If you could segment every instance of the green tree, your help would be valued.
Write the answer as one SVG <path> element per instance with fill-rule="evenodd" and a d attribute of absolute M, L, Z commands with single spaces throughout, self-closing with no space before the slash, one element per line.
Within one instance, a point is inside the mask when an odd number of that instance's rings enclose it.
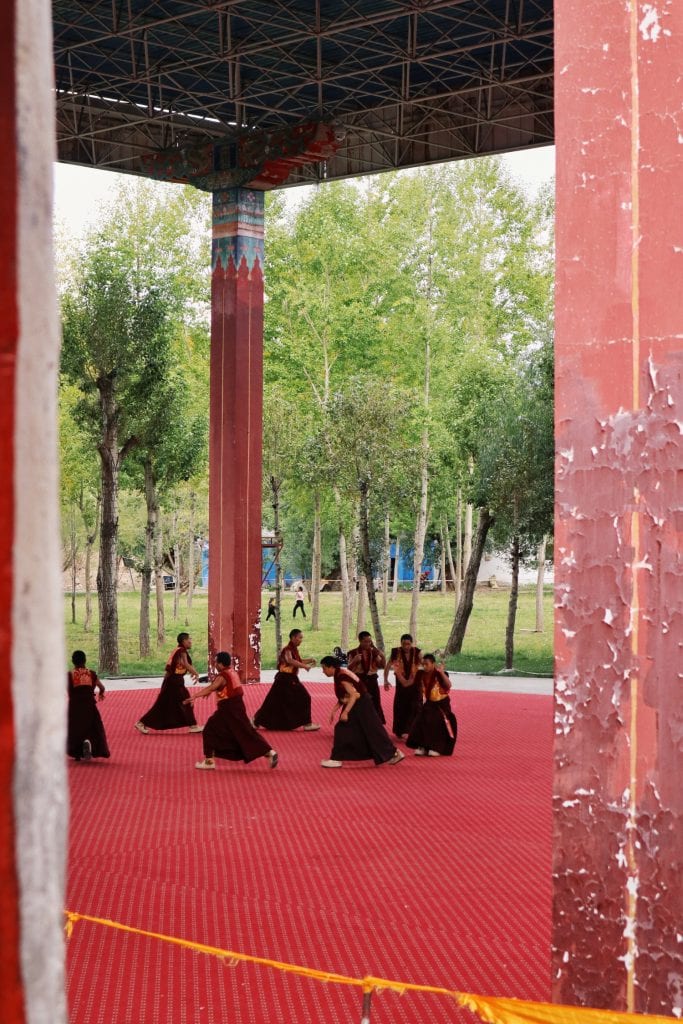
<path fill-rule="evenodd" d="M 87 238 L 79 265 L 72 273 L 73 286 L 63 296 L 63 334 L 62 369 L 65 377 L 82 392 L 75 413 L 89 427 L 100 458 L 102 506 L 98 591 L 100 626 L 99 664 L 101 672 L 118 672 L 117 554 L 119 477 L 125 459 L 140 443 L 150 399 L 171 366 L 172 340 L 183 317 L 194 318 L 206 292 L 206 281 L 188 256 L 193 252 L 196 223 L 203 209 L 193 190 L 177 190 L 171 193 L 142 182 L 123 188 L 99 228 Z"/>

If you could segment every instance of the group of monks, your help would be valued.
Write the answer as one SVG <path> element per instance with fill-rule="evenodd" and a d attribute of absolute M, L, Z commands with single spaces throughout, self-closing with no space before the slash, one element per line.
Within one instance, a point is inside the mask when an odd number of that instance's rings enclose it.
<path fill-rule="evenodd" d="M 386 729 L 380 694 L 379 675 L 383 671 L 384 689 L 390 689 L 389 672 L 394 672 L 396 683 L 393 705 L 393 733 L 419 756 L 451 756 L 457 737 L 457 722 L 450 705 L 450 681 L 443 665 L 437 665 L 434 654 L 423 654 L 406 633 L 388 658 L 374 645 L 369 631 L 359 632 L 359 645 L 344 657 L 329 655 L 321 659 L 323 674 L 332 679 L 337 700 L 330 715 L 330 724 L 336 721 L 331 756 L 320 763 L 325 768 L 340 768 L 345 761 L 373 760 L 375 764 L 399 764 L 406 756 L 394 743 Z M 278 765 L 278 755 L 259 731 L 319 731 L 320 725 L 312 721 L 311 697 L 298 675 L 316 665 L 315 659 L 301 656 L 302 631 L 293 629 L 284 648 L 280 652 L 274 681 L 253 719 L 249 718 L 244 701 L 243 687 L 228 651 L 217 652 L 215 677 L 202 689 L 191 695 L 184 683 L 187 674 L 195 684 L 200 680 L 191 658 L 192 639 L 188 633 L 179 633 L 176 648 L 167 661 L 161 689 L 152 706 L 134 725 L 141 734 L 184 727 L 193 733 L 202 733 L 204 758 L 194 766 L 201 770 L 216 770 L 216 759 L 249 762 L 263 757 L 273 769 Z M 110 756 L 96 698 L 104 698 L 104 688 L 96 674 L 86 667 L 85 653 L 76 650 L 68 677 L 69 705 L 67 753 L 77 760 Z M 217 707 L 204 726 L 198 724 L 193 709 L 194 701 L 214 693 Z"/>

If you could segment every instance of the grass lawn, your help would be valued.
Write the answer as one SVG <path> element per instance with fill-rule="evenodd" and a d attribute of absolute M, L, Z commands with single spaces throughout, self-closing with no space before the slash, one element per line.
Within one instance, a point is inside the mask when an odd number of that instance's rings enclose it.
<path fill-rule="evenodd" d="M 166 642 L 152 658 L 140 659 L 138 648 L 139 593 L 121 592 L 119 596 L 119 633 L 120 675 L 125 676 L 160 675 L 178 632 L 187 631 L 193 635 L 193 659 L 201 672 L 206 670 L 207 646 L 207 597 L 205 593 L 195 594 L 189 617 L 181 596 L 179 620 L 172 621 L 173 594 L 165 594 Z M 508 596 L 507 590 L 477 590 L 461 655 L 448 659 L 447 666 L 451 670 L 491 674 L 501 671 L 504 664 L 504 641 Z M 516 625 L 514 675 L 553 675 L 553 604 L 551 587 L 545 591 L 545 633 L 535 634 L 535 588 L 523 588 L 520 592 Z M 307 604 L 307 619 L 291 620 L 295 596 L 286 593 L 283 606 L 283 638 L 295 624 L 304 630 L 303 653 L 318 660 L 338 645 L 341 614 L 341 596 L 338 592 L 321 594 L 320 629 L 313 634 L 310 629 L 310 608 Z M 449 634 L 454 614 L 454 596 L 428 592 L 420 595 L 417 642 L 425 652 L 444 646 Z M 95 621 L 93 631 L 85 633 L 82 628 L 85 600 L 83 595 L 77 596 L 76 623 L 71 623 L 71 602 L 68 594 L 64 599 L 67 653 L 78 648 L 85 650 L 92 667 L 97 667 L 98 644 L 97 629 L 97 599 L 93 600 Z M 399 593 L 394 601 L 389 601 L 388 614 L 382 620 L 386 648 L 397 645 L 401 634 L 408 629 L 411 594 Z M 268 594 L 263 594 L 262 667 L 267 670 L 275 667 L 274 619 L 265 624 Z M 155 637 L 155 601 L 150 607 Z M 369 613 L 365 628 L 372 631 Z"/>

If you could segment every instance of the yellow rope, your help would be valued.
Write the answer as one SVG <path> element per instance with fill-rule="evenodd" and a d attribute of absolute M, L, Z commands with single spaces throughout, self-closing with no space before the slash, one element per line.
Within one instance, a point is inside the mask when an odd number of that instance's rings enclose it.
<path fill-rule="evenodd" d="M 370 976 L 361 979 L 225 949 L 129 926 L 110 920 L 65 910 L 66 921 L 65 928 L 67 938 L 71 937 L 75 923 L 83 921 L 143 937 L 151 938 L 218 958 L 233 966 L 243 961 L 324 982 L 360 988 L 364 993 L 391 990 L 401 995 L 407 992 L 419 992 L 447 996 L 491 1024 L 627 1024 L 634 1024 L 635 1018 L 648 1024 L 671 1024 L 671 1017 L 624 1013 L 502 998 L 484 997 L 436 986 L 415 984 Z"/>

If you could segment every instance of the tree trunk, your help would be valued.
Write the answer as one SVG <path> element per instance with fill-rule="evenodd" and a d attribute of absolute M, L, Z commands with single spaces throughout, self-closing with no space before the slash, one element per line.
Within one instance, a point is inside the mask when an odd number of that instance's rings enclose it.
<path fill-rule="evenodd" d="M 465 520 L 463 544 L 463 553 L 462 558 L 464 571 L 466 571 L 471 559 L 473 527 L 473 507 L 471 503 L 467 503 L 465 507 Z"/>
<path fill-rule="evenodd" d="M 384 545 L 383 550 L 383 568 L 382 591 L 382 614 L 386 617 L 388 613 L 388 596 L 390 568 L 390 550 L 391 546 L 390 529 L 390 519 L 388 510 L 385 515 Z"/>
<path fill-rule="evenodd" d="M 361 631 L 366 630 L 366 620 L 367 592 L 365 576 L 361 573 L 356 581 L 357 603 L 356 638 Z"/>
<path fill-rule="evenodd" d="M 422 412 L 423 418 L 423 426 L 420 453 L 420 500 L 416 523 L 414 542 L 413 577 L 409 631 L 413 637 L 417 637 L 418 606 L 420 597 L 420 586 L 428 517 L 429 463 L 430 440 L 429 433 L 429 420 L 431 373 L 431 326 L 428 321 L 425 332 Z M 434 210 L 431 210 L 428 226 L 429 249 L 427 265 L 427 293 L 428 309 L 431 309 L 432 290 Z"/>
<path fill-rule="evenodd" d="M 91 592 L 92 588 L 91 573 L 91 566 L 92 550 L 97 538 L 99 530 L 100 516 L 101 496 L 99 492 L 97 495 L 95 518 L 93 529 L 91 533 L 88 532 L 86 523 L 86 541 L 84 574 L 85 578 L 84 582 L 85 586 L 85 617 L 83 626 L 85 633 L 90 631 L 92 616 L 92 605 Z"/>
<path fill-rule="evenodd" d="M 162 647 L 165 643 L 164 585 L 163 580 L 163 531 L 160 513 L 157 518 L 155 529 L 155 554 L 154 565 L 156 600 L 157 622 L 157 647 Z"/>
<path fill-rule="evenodd" d="M 456 580 L 456 568 L 453 561 L 452 547 L 451 545 L 448 521 L 446 517 L 444 525 L 444 535 L 449 569 L 452 583 L 456 592 L 459 590 Z"/>
<path fill-rule="evenodd" d="M 349 629 L 353 621 L 357 603 L 360 605 L 361 598 L 358 583 L 358 554 L 359 540 L 358 519 L 356 513 L 355 525 L 352 532 L 351 539 L 351 543 L 348 549 L 348 572 L 350 588 L 350 604 Z M 358 610 L 358 620 L 363 622 L 359 628 L 364 628 L 365 624 L 364 606 L 362 612 L 360 608 Z M 366 600 L 363 596 L 363 606 Z"/>
<path fill-rule="evenodd" d="M 186 606 L 188 613 L 191 609 L 195 583 L 195 540 L 194 533 L 195 525 L 196 495 L 192 490 L 189 499 L 188 549 L 188 588 Z M 186 616 L 185 625 L 189 627 L 189 615 Z"/>
<path fill-rule="evenodd" d="M 536 593 L 536 614 L 535 631 L 540 633 L 544 632 L 544 616 L 543 593 L 546 553 L 546 549 L 548 537 L 546 533 L 537 547 L 537 570 Z"/>
<path fill-rule="evenodd" d="M 421 481 L 420 503 L 416 520 L 413 566 L 413 579 L 409 631 L 413 637 L 417 637 L 418 606 L 420 594 L 420 586 L 428 513 L 428 487 L 429 483 L 428 466 L 428 437 L 426 429 L 422 438 Z"/>
<path fill-rule="evenodd" d="M 423 406 L 424 424 L 421 441 L 420 464 L 420 501 L 415 531 L 413 570 L 413 582 L 409 631 L 413 637 L 417 637 L 417 623 L 421 576 L 428 515 L 429 461 L 429 441 L 428 420 L 430 400 L 431 354 L 429 331 L 428 328 L 425 343 L 425 354 L 423 396 Z M 428 290 L 431 295 L 431 275 L 432 259 L 430 254 L 429 261 L 429 273 Z M 430 220 L 430 242 L 432 228 Z"/>
<path fill-rule="evenodd" d="M 283 583 L 283 577 L 281 559 L 281 552 L 283 544 L 280 522 L 280 506 L 279 499 L 280 481 L 271 475 L 270 482 L 272 501 L 274 515 L 275 565 L 275 599 L 276 603 L 275 622 L 275 639 L 276 657 L 283 648 L 281 610 Z"/>
<path fill-rule="evenodd" d="M 361 562 L 373 627 L 375 644 L 379 650 L 384 650 L 384 643 L 374 584 L 374 579 L 370 548 L 369 517 L 369 497 L 368 486 L 365 482 L 360 489 L 361 498 L 360 503 L 360 550 Z M 359 631 L 363 628 L 359 626 Z"/>
<path fill-rule="evenodd" d="M 321 582 L 321 509 L 320 494 L 316 491 L 315 498 L 313 545 L 311 588 L 312 605 L 311 610 L 311 630 L 319 631 L 320 586 Z"/>
<path fill-rule="evenodd" d="M 71 505 L 70 528 L 71 570 L 71 602 L 72 624 L 76 624 L 76 596 L 77 574 L 77 540 L 76 517 L 76 504 L 74 500 Z"/>
<path fill-rule="evenodd" d="M 98 379 L 102 431 L 98 448 L 100 456 L 102 502 L 101 534 L 97 580 L 99 615 L 99 651 L 98 668 L 101 675 L 117 675 L 119 670 L 117 586 L 118 496 L 119 462 L 117 421 L 118 413 L 115 398 L 113 376 Z"/>
<path fill-rule="evenodd" d="M 516 534 L 512 542 L 511 552 L 512 578 L 508 608 L 508 612 L 505 641 L 505 667 L 507 671 L 511 671 L 513 667 L 515 622 L 518 600 L 520 551 L 519 538 Z"/>
<path fill-rule="evenodd" d="M 174 589 L 173 606 L 173 618 L 176 623 L 178 619 L 181 565 L 180 552 L 178 541 L 177 524 L 178 516 L 177 509 L 174 509 L 172 518 L 173 558 Z"/>
<path fill-rule="evenodd" d="M 400 552 L 400 538 L 397 534 L 395 547 L 394 570 L 392 589 L 392 600 L 394 600 L 398 592 L 399 574 Z"/>
<path fill-rule="evenodd" d="M 445 527 L 442 522 L 441 531 L 440 560 L 440 591 L 442 596 L 445 597 L 447 591 L 446 568 L 446 532 Z"/>
<path fill-rule="evenodd" d="M 145 539 L 144 558 L 141 576 L 140 614 L 139 623 L 139 652 L 140 658 L 146 658 L 151 655 L 150 634 L 150 617 L 149 612 L 154 542 L 158 512 L 158 504 L 154 477 L 151 459 L 147 457 L 144 463 L 144 487 L 147 516 L 145 530 Z"/>
<path fill-rule="evenodd" d="M 350 579 L 346 536 L 341 522 L 339 528 L 339 553 L 342 588 L 342 613 L 340 633 L 340 645 L 343 651 L 347 651 L 349 647 L 349 637 L 352 614 L 351 583 Z"/>
<path fill-rule="evenodd" d="M 447 656 L 460 653 L 470 615 L 472 610 L 477 578 L 487 535 L 494 520 L 488 509 L 482 508 L 479 514 L 479 521 L 470 559 L 466 571 L 462 596 L 457 609 L 452 629 L 444 651 Z"/>
<path fill-rule="evenodd" d="M 455 607 L 456 613 L 460 602 L 462 584 L 463 562 L 462 510 L 462 492 L 459 487 L 457 499 L 457 518 L 456 541 L 456 571 L 455 594 Z"/>

